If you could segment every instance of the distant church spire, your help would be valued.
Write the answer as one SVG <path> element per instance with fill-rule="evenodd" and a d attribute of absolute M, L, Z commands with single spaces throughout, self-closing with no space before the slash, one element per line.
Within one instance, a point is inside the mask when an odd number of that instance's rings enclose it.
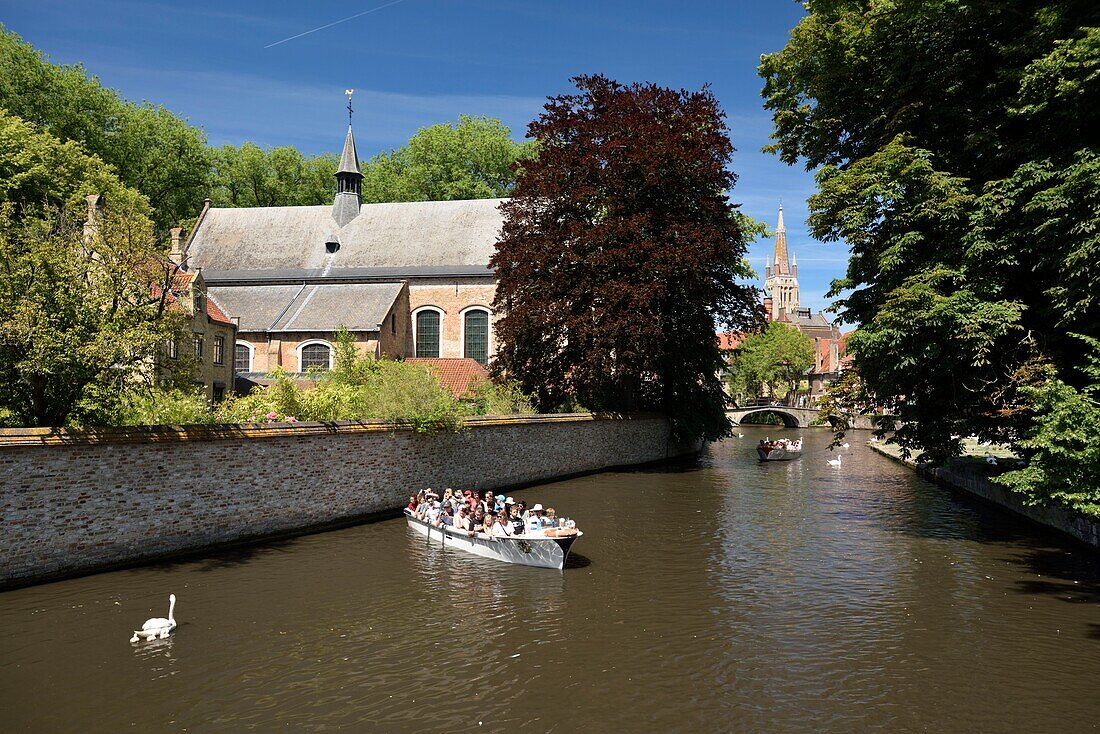
<path fill-rule="evenodd" d="M 786 230 L 784 221 L 782 204 L 780 203 L 779 207 L 775 246 L 774 261 L 777 274 L 788 274 L 791 272 L 787 248 Z"/>
<path fill-rule="evenodd" d="M 332 214 L 338 225 L 343 227 L 358 215 L 361 207 L 361 182 L 363 178 L 359 164 L 352 128 L 352 99 L 353 89 L 347 89 L 349 125 L 336 177 L 337 181 L 337 191 Z"/>
<path fill-rule="evenodd" d="M 765 289 L 771 295 L 769 320 L 779 320 L 785 313 L 790 320 L 797 320 L 800 307 L 799 302 L 799 287 L 797 277 L 797 262 L 792 263 L 787 246 L 786 231 L 782 206 L 780 202 L 776 232 L 776 239 L 771 268 L 765 267 Z"/>

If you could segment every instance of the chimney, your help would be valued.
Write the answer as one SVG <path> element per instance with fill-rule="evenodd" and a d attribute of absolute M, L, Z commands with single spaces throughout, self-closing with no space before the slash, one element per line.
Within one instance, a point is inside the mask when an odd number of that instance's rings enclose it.
<path fill-rule="evenodd" d="M 182 228 L 178 227 L 174 227 L 170 229 L 171 243 L 171 249 L 169 255 L 170 260 L 178 266 L 182 266 L 183 255 L 181 247 L 182 232 Z"/>
<path fill-rule="evenodd" d="M 83 231 L 85 243 L 90 243 L 92 239 L 98 231 L 106 204 L 106 200 L 104 196 L 99 194 L 86 195 L 87 207 L 87 216 Z"/>

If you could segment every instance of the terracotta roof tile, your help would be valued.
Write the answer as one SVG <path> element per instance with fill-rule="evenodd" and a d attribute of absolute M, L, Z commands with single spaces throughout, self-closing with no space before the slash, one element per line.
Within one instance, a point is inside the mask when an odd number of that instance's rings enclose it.
<path fill-rule="evenodd" d="M 472 392 L 480 382 L 489 380 L 488 370 L 474 359 L 468 358 L 407 358 L 405 362 L 427 365 L 436 371 L 442 385 L 452 393 L 456 398 L 460 398 Z"/>
<path fill-rule="evenodd" d="M 233 325 L 232 321 L 215 301 L 207 295 L 206 304 L 206 308 L 207 314 L 212 321 Z"/>
<path fill-rule="evenodd" d="M 737 348 L 744 341 L 744 334 L 739 332 L 728 331 L 717 334 L 718 342 L 720 350 L 732 350 Z"/>

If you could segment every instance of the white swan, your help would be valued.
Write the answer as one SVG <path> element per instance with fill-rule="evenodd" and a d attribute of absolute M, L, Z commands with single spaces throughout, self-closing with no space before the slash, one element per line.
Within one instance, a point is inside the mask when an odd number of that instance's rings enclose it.
<path fill-rule="evenodd" d="M 828 465 L 836 467 L 840 467 L 842 463 L 841 460 L 841 455 L 838 454 L 838 457 L 835 459 L 828 459 Z"/>
<path fill-rule="evenodd" d="M 985 458 L 986 463 L 994 466 L 998 464 L 998 462 L 996 458 L 992 456 L 987 454 Z"/>
<path fill-rule="evenodd" d="M 739 432 L 737 435 L 737 438 L 743 438 L 744 436 L 744 434 Z"/>
<path fill-rule="evenodd" d="M 174 594 L 169 594 L 170 605 L 167 619 L 163 618 L 150 618 L 143 625 L 141 630 L 134 631 L 133 636 L 130 640 L 131 643 L 135 643 L 142 639 L 149 641 L 158 638 L 166 638 L 175 629 L 177 625 L 173 615 L 176 598 Z"/>
<path fill-rule="evenodd" d="M 850 447 L 850 444 L 846 442 L 841 445 L 842 448 L 847 449 Z"/>

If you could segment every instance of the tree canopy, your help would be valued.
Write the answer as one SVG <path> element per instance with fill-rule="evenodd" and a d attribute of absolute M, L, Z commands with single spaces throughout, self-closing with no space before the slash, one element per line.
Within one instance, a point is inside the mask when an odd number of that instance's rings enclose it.
<path fill-rule="evenodd" d="M 733 150 L 720 106 L 708 89 L 679 92 L 652 84 L 623 85 L 602 76 L 575 77 L 578 93 L 553 97 L 527 131 L 538 143 L 539 157 L 526 161 L 511 200 L 503 206 L 505 222 L 493 261 L 499 280 L 496 297 L 498 348 L 495 369 L 519 380 L 544 411 L 576 402 L 594 410 L 659 410 L 671 415 L 675 431 L 682 437 L 715 439 L 729 432 L 719 376 L 723 363 L 715 338 L 716 323 L 744 329 L 759 324 L 758 292 L 741 281 L 751 273 L 743 259 L 750 235 L 725 194 L 737 179 L 727 166 Z"/>
<path fill-rule="evenodd" d="M 216 207 L 258 207 L 320 205 L 332 203 L 335 190 L 334 173 L 338 166 L 338 158 L 332 154 L 307 157 L 294 148 L 287 146 L 264 149 L 249 141 L 240 146 L 225 145 L 214 152 L 210 197 Z"/>
<path fill-rule="evenodd" d="M 815 0 L 782 51 L 762 57 L 763 92 L 775 124 L 773 151 L 790 163 L 802 160 L 817 171 L 818 193 L 810 198 L 810 224 L 816 238 L 847 242 L 851 252 L 847 275 L 833 283 L 842 319 L 862 326 L 848 343 L 868 392 L 894 398 L 899 443 L 939 462 L 958 452 L 960 435 L 1012 441 L 1024 455 L 1041 464 L 1046 459 L 1030 442 L 1040 422 L 1068 392 L 1049 389 L 1055 379 L 1081 392 L 1088 386 L 1081 343 L 1071 333 L 1096 338 L 1100 329 L 1100 267 L 1100 157 L 1096 136 L 1100 123 L 1100 6 L 1091 0 L 896 0 L 885 3 Z M 1100 475 L 1089 480 L 1100 493 Z"/>
<path fill-rule="evenodd" d="M 147 102 L 137 104 L 124 100 L 113 90 L 106 88 L 81 65 L 54 65 L 39 52 L 0 24 L 0 107 L 64 142 L 79 143 L 87 152 L 111 166 L 123 184 L 144 194 L 150 202 L 152 219 L 160 231 L 193 220 L 207 197 L 221 207 L 319 205 L 333 202 L 337 157 L 331 153 L 308 157 L 290 146 L 263 148 L 253 143 L 209 147 L 205 133 L 163 107 Z M 413 201 L 507 197 L 515 182 L 514 163 L 534 154 L 533 143 L 514 143 L 506 126 L 497 119 L 463 115 L 458 121 L 421 128 L 407 145 L 374 157 L 364 165 L 363 197 L 366 202 Z"/>
<path fill-rule="evenodd" d="M 736 349 L 731 357 L 727 383 L 731 394 L 752 397 L 763 395 L 765 387 L 770 395 L 778 395 L 780 386 L 789 391 L 796 390 L 806 371 L 814 365 L 814 343 L 812 339 L 789 325 L 779 322 L 771 321 L 763 331 L 747 336 Z"/>
<path fill-rule="evenodd" d="M 63 141 L 77 141 L 89 153 L 112 166 L 123 184 L 144 193 L 151 203 L 154 221 L 163 229 L 197 214 L 206 195 L 211 158 L 204 133 L 162 107 L 147 103 L 135 104 L 121 99 L 117 93 L 104 87 L 80 65 L 62 66 L 51 64 L 34 48 L 0 26 L 0 78 L 6 80 L 0 86 L 0 107 L 48 132 Z"/>
<path fill-rule="evenodd" d="M 511 139 L 511 130 L 498 119 L 462 115 L 456 123 L 439 124 L 420 129 L 405 146 L 373 157 L 363 167 L 362 193 L 365 202 L 450 200 L 508 197 L 515 185 L 517 164 L 535 154 L 533 142 L 517 143 Z"/>

